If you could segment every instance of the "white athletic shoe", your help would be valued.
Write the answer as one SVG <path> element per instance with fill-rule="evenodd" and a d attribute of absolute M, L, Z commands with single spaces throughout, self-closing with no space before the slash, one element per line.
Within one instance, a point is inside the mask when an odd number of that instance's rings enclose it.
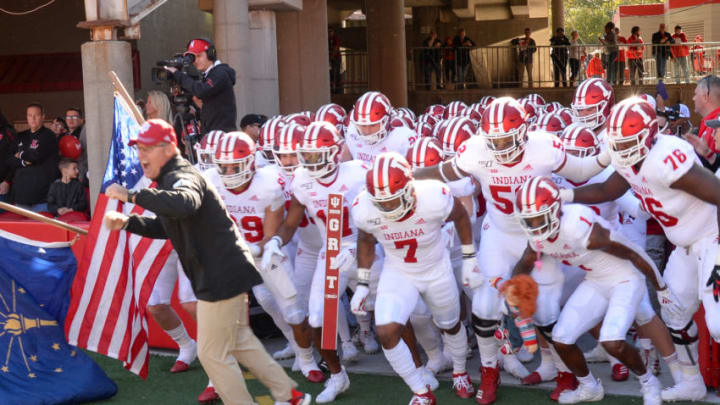
<path fill-rule="evenodd" d="M 588 352 L 584 352 L 583 354 L 585 358 L 587 363 L 602 362 L 609 362 L 609 355 L 602 346 L 599 342 L 592 350 Z"/>
<path fill-rule="evenodd" d="M 370 354 L 377 353 L 380 349 L 374 334 L 372 331 L 358 331 L 358 339 L 365 353 Z"/>
<path fill-rule="evenodd" d="M 355 345 L 351 340 L 347 342 L 343 342 L 341 346 L 342 348 L 342 358 L 343 362 L 350 362 L 358 360 L 359 353 Z"/>
<path fill-rule="evenodd" d="M 343 367 L 340 373 L 332 374 L 325 384 L 325 389 L 318 394 L 315 401 L 318 403 L 328 403 L 334 401 L 338 395 L 349 389 L 350 381 L 348 376 L 344 367 Z"/>
<path fill-rule="evenodd" d="M 295 357 L 291 370 L 294 372 L 300 371 L 301 369 L 298 357 Z"/>
<path fill-rule="evenodd" d="M 532 354 L 523 346 L 516 354 L 517 358 L 523 363 L 527 363 L 532 361 L 534 358 L 534 354 Z"/>
<path fill-rule="evenodd" d="M 453 365 L 452 361 L 444 352 L 440 351 L 436 351 L 436 354 L 431 357 L 429 356 L 428 360 L 425 366 L 429 371 L 436 375 L 443 372 L 451 369 Z"/>
<path fill-rule="evenodd" d="M 650 349 L 640 349 L 640 354 L 643 361 L 646 367 L 651 371 L 653 375 L 657 376 L 661 374 L 661 369 L 659 360 L 657 352 L 654 347 Z"/>
<path fill-rule="evenodd" d="M 191 343 L 179 348 L 179 352 L 176 361 L 181 361 L 188 365 L 193 363 L 197 357 L 197 343 L 194 339 L 189 342 Z"/>
<path fill-rule="evenodd" d="M 429 387 L 430 391 L 435 391 L 439 386 L 439 382 L 435 377 L 432 371 L 429 370 L 425 367 L 421 367 L 420 370 L 422 374 L 424 383 Z"/>
<path fill-rule="evenodd" d="M 514 354 L 508 355 L 501 355 L 502 366 L 504 370 L 518 379 L 522 379 L 528 376 L 530 373 Z"/>
<path fill-rule="evenodd" d="M 284 348 L 278 351 L 274 352 L 272 356 L 276 360 L 281 360 L 288 359 L 294 357 L 295 357 L 295 353 L 290 344 L 287 344 Z"/>
<path fill-rule="evenodd" d="M 561 404 L 572 404 L 580 402 L 588 402 L 599 401 L 603 399 L 604 395 L 603 387 L 599 379 L 595 384 L 580 384 L 576 390 L 566 390 L 561 393 L 558 398 L 558 402 Z"/>
<path fill-rule="evenodd" d="M 643 397 L 643 405 L 658 405 L 662 404 L 661 393 L 662 387 L 659 381 L 653 374 L 646 384 L 641 384 L 641 390 Z"/>
<path fill-rule="evenodd" d="M 674 386 L 662 390 L 661 397 L 663 401 L 697 401 L 701 400 L 705 397 L 707 390 L 702 378 L 698 373 L 698 376 L 692 379 L 684 377 L 682 381 Z"/>

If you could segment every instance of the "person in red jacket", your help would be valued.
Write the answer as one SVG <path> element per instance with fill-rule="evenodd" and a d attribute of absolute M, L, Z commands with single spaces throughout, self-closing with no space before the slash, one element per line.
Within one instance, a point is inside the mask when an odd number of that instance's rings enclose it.
<path fill-rule="evenodd" d="M 635 87 L 636 81 L 636 74 L 640 85 L 642 85 L 643 81 L 644 68 L 643 65 L 643 55 L 645 48 L 643 44 L 644 42 L 641 35 L 639 26 L 633 26 L 631 30 L 631 36 L 626 40 L 629 45 L 627 52 L 627 57 L 629 68 L 629 73 L 631 85 Z"/>
<path fill-rule="evenodd" d="M 688 64 L 689 49 L 687 36 L 682 30 L 681 25 L 676 25 L 674 29 L 675 32 L 673 36 L 672 36 L 674 43 L 671 47 L 671 51 L 673 56 L 673 61 L 675 76 L 675 82 L 680 84 L 680 79 L 681 69 L 685 83 L 690 83 L 690 78 Z"/>
<path fill-rule="evenodd" d="M 598 78 L 602 78 L 605 74 L 605 70 L 602 65 L 602 61 L 600 59 L 599 51 L 597 51 L 593 53 L 592 52 L 590 61 L 588 62 L 588 66 L 586 70 L 586 76 L 589 78 L 594 77 Z"/>

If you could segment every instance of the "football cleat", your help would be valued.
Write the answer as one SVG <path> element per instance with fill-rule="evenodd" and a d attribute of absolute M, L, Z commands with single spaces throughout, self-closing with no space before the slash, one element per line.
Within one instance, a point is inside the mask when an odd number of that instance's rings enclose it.
<path fill-rule="evenodd" d="M 294 357 L 295 357 L 295 353 L 290 344 L 288 344 L 282 349 L 277 351 L 272 354 L 273 359 L 277 360 L 281 360 L 288 359 Z"/>
<path fill-rule="evenodd" d="M 209 386 L 205 388 L 205 389 L 198 397 L 198 402 L 202 404 L 212 403 L 219 400 L 219 396 L 216 392 L 214 387 L 210 386 Z"/>
<path fill-rule="evenodd" d="M 570 372 L 558 372 L 556 380 L 556 385 L 555 389 L 551 392 L 550 397 L 553 401 L 557 401 L 561 393 L 568 390 L 572 391 L 578 388 L 579 383 L 575 376 Z"/>
<path fill-rule="evenodd" d="M 458 397 L 465 399 L 466 398 L 470 398 L 475 394 L 475 390 L 467 372 L 453 375 L 453 389 Z"/>
<path fill-rule="evenodd" d="M 497 391 L 500 381 L 499 369 L 496 367 L 481 367 L 480 371 L 481 373 L 481 381 L 476 394 L 475 399 L 478 404 L 485 405 L 494 403 L 497 397 Z"/>
<path fill-rule="evenodd" d="M 612 370 L 612 376 L 611 376 L 614 381 L 619 381 L 617 382 L 626 381 L 629 377 L 629 372 L 626 366 L 620 363 L 618 363 L 613 365 Z"/>
<path fill-rule="evenodd" d="M 572 404 L 580 402 L 593 402 L 602 400 L 604 396 L 604 391 L 602 385 L 599 380 L 593 384 L 581 384 L 574 390 L 567 390 L 561 393 L 558 398 L 558 402 L 562 404 Z"/>

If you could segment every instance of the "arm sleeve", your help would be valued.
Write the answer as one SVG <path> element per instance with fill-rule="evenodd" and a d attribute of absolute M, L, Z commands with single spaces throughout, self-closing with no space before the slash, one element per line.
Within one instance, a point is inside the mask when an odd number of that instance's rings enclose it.
<path fill-rule="evenodd" d="M 134 214 L 130 216 L 125 230 L 129 232 L 153 239 L 167 239 L 167 235 L 165 230 L 160 221 L 157 217 L 153 218 L 141 216 Z"/>
<path fill-rule="evenodd" d="M 577 183 L 586 181 L 603 171 L 606 168 L 600 165 L 596 156 L 581 158 L 572 155 L 566 154 L 565 159 L 565 163 L 560 170 L 555 171 L 557 174 L 564 177 L 569 180 Z"/>
<path fill-rule="evenodd" d="M 204 191 L 198 181 L 187 175 L 178 175 L 169 180 L 172 182 L 172 190 L 163 190 L 152 188 L 146 188 L 139 191 L 136 195 L 135 200 L 136 204 L 159 215 L 177 218 L 184 218 L 196 212 L 201 206 L 205 190 Z"/>
<path fill-rule="evenodd" d="M 190 77 L 181 71 L 175 72 L 174 76 L 177 81 L 180 82 L 182 87 L 189 91 L 195 96 L 201 99 L 211 96 L 220 92 L 230 85 L 231 87 L 231 81 L 224 69 L 215 67 L 210 72 L 206 81 L 198 80 L 194 80 Z"/>
<path fill-rule="evenodd" d="M 455 201 L 450 189 L 448 185 L 442 183 L 440 196 L 442 199 L 442 207 L 441 214 L 442 212 L 442 217 L 445 221 L 449 217 L 453 210 Z"/>
<path fill-rule="evenodd" d="M 83 188 L 81 182 L 74 182 L 74 195 L 72 199 L 73 203 L 71 208 L 75 211 L 80 212 L 85 212 L 87 209 L 87 199 Z"/>
<path fill-rule="evenodd" d="M 695 163 L 695 152 L 693 147 L 688 143 L 678 138 L 671 138 L 673 142 L 660 153 L 658 159 L 646 159 L 644 165 L 650 163 L 647 172 L 648 180 L 669 187 L 688 172 L 692 168 Z"/>
<path fill-rule="evenodd" d="M 476 172 L 480 165 L 479 157 L 482 156 L 483 141 L 482 137 L 474 136 L 464 142 L 459 148 L 455 157 L 453 158 L 457 167 L 463 171 L 469 174 Z"/>
<path fill-rule="evenodd" d="M 35 164 L 43 162 L 54 153 L 57 153 L 57 142 L 53 133 L 48 131 L 47 133 L 43 131 L 38 140 L 39 144 L 36 149 L 29 148 L 28 145 L 24 145 L 24 151 L 21 159 Z"/>
<path fill-rule="evenodd" d="M 50 186 L 47 197 L 47 201 L 48 211 L 54 215 L 58 215 L 57 196 L 56 197 L 57 190 L 56 183 L 52 183 Z"/>

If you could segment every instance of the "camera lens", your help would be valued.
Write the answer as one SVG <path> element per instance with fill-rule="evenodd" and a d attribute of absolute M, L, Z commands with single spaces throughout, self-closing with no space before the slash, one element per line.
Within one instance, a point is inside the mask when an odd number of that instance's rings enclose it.
<path fill-rule="evenodd" d="M 194 61 L 195 59 L 195 55 L 193 54 L 185 54 L 183 58 L 183 64 L 186 65 L 191 65 Z"/>

